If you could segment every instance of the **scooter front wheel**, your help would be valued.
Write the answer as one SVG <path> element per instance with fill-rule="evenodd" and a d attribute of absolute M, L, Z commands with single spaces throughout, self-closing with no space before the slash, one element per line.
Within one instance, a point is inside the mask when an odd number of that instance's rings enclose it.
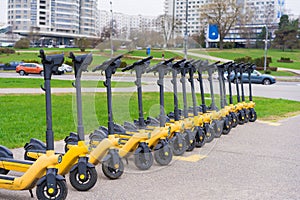
<path fill-rule="evenodd" d="M 96 184 L 97 180 L 97 172 L 95 168 L 93 167 L 87 167 L 86 176 L 85 178 L 81 179 L 80 175 L 78 171 L 78 166 L 77 168 L 70 172 L 69 178 L 70 180 L 71 185 L 77 190 L 80 191 L 87 191 L 93 187 Z"/>
<path fill-rule="evenodd" d="M 197 130 L 194 130 L 195 132 L 193 132 L 190 130 L 186 130 L 186 134 L 185 138 L 187 146 L 187 150 L 185 151 L 193 151 L 195 147 L 196 143 L 195 141 L 196 139 L 195 140 L 196 131 Z"/>
<path fill-rule="evenodd" d="M 148 170 L 153 164 L 153 156 L 151 152 L 151 151 L 147 152 L 141 152 L 135 153 L 134 158 L 134 162 L 137 168 L 141 170 Z"/>
<path fill-rule="evenodd" d="M 212 125 L 213 124 L 209 124 L 205 125 L 205 136 L 206 134 L 205 141 L 207 143 L 209 143 L 214 139 L 215 135 L 215 131 Z"/>
<path fill-rule="evenodd" d="M 198 148 L 200 148 L 205 145 L 205 136 L 203 128 L 198 127 L 198 129 L 196 135 L 195 146 Z"/>
<path fill-rule="evenodd" d="M 159 149 L 154 151 L 154 158 L 156 162 L 160 165 L 164 166 L 169 164 L 172 160 L 173 155 L 171 147 L 167 144 L 166 145 Z"/>
<path fill-rule="evenodd" d="M 119 160 L 118 165 L 119 166 L 114 166 L 113 163 L 112 159 L 110 159 L 102 163 L 102 170 L 105 176 L 112 180 L 117 179 L 123 174 L 124 170 L 124 165 L 121 159 Z"/>
<path fill-rule="evenodd" d="M 47 182 L 46 178 L 42 183 L 37 186 L 36 191 L 36 195 L 39 200 L 44 200 L 57 199 L 62 200 L 66 199 L 68 192 L 68 188 L 67 188 L 65 180 L 56 180 L 56 188 L 57 188 L 54 192 L 50 193 L 51 190 L 48 190 Z"/>
<path fill-rule="evenodd" d="M 173 154 L 176 156 L 178 156 L 183 155 L 187 148 L 185 139 L 183 135 L 179 133 L 175 134 L 177 135 L 174 135 L 172 139 L 171 138 L 172 144 L 171 142 Z"/>

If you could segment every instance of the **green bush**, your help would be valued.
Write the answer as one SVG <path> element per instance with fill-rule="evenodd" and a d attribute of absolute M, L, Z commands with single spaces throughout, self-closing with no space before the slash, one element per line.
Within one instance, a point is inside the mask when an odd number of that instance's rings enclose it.
<path fill-rule="evenodd" d="M 125 68 L 127 65 L 127 63 L 123 61 L 122 61 L 120 65 L 120 68 Z"/>
<path fill-rule="evenodd" d="M 280 61 L 281 60 L 285 61 L 289 61 L 292 60 L 288 57 L 281 57 Z"/>
<path fill-rule="evenodd" d="M 39 64 L 40 62 L 40 61 L 33 59 L 29 59 L 25 60 L 21 60 L 25 63 L 35 63 Z"/>
<path fill-rule="evenodd" d="M 248 56 L 244 56 L 246 57 L 236 58 L 233 60 L 236 62 L 251 63 L 255 64 L 258 67 L 263 67 L 264 65 L 264 59 L 265 59 L 264 57 L 258 58 L 254 58 L 254 59 Z M 272 63 L 272 59 L 271 57 L 267 57 L 267 67 L 269 67 L 269 64 Z"/>
<path fill-rule="evenodd" d="M 14 54 L 15 52 L 15 50 L 14 49 L 6 48 L 8 47 L 4 48 L 0 48 L 0 54 Z"/>
<path fill-rule="evenodd" d="M 17 48 L 22 49 L 26 49 L 30 47 L 30 40 L 26 38 L 21 38 L 20 40 L 15 43 L 14 47 Z"/>
<path fill-rule="evenodd" d="M 65 60 L 65 62 L 64 63 L 70 66 L 73 66 L 73 62 L 70 60 Z"/>

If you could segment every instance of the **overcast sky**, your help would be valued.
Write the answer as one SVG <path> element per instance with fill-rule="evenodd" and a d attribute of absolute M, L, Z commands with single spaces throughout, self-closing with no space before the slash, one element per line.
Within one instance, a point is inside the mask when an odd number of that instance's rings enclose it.
<path fill-rule="evenodd" d="M 110 10 L 110 3 L 108 2 L 112 1 L 112 7 L 114 12 L 119 12 L 132 15 L 136 15 L 139 14 L 149 16 L 156 16 L 163 13 L 163 8 L 164 0 L 99 0 L 99 8 L 105 10 Z M 286 8 L 292 10 L 293 13 L 299 16 L 300 14 L 300 0 L 285 0 L 286 4 Z M 0 22 L 6 22 L 6 8 L 6 4 L 7 0 L 0 0 Z"/>

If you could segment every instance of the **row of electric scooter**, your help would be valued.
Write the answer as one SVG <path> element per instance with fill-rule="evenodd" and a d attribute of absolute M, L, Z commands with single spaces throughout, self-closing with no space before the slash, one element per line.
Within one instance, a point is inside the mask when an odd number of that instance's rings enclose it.
<path fill-rule="evenodd" d="M 124 170 L 123 158 L 127 159 L 130 155 L 134 155 L 134 162 L 136 167 L 141 170 L 146 170 L 150 168 L 155 160 L 158 164 L 163 166 L 167 165 L 172 161 L 173 155 L 178 156 L 183 155 L 185 151 L 191 151 L 196 147 L 200 147 L 223 134 L 228 134 L 232 128 L 249 121 L 254 122 L 257 117 L 254 108 L 255 104 L 252 100 L 252 91 L 250 75 L 256 66 L 248 64 L 230 62 L 223 64 L 216 63 L 210 64 L 206 61 L 200 60 L 187 60 L 183 59 L 175 62 L 174 58 L 160 62 L 154 66 L 150 66 L 151 56 L 136 62 L 122 69 L 122 72 L 130 70 L 135 71 L 136 78 L 135 82 L 137 89 L 139 118 L 133 122 L 124 122 L 123 126 L 113 122 L 112 100 L 111 79 L 121 64 L 122 55 L 110 59 L 91 70 L 94 72 L 99 70 L 105 74 L 104 84 L 107 91 L 108 127 L 101 126 L 89 135 L 89 144 L 85 144 L 85 139 L 82 113 L 81 80 L 82 72 L 86 71 L 92 60 L 92 54 L 88 54 L 76 56 L 71 52 L 69 57 L 73 60 L 75 79 L 73 85 L 76 89 L 77 121 L 77 133 L 71 133 L 65 139 L 65 153 L 58 153 L 54 151 L 54 143 L 52 125 L 51 76 L 64 61 L 64 54 L 46 55 L 42 49 L 40 55 L 44 68 L 44 84 L 41 88 L 45 91 L 47 128 L 46 133 L 46 144 L 37 139 L 32 139 L 24 146 L 25 150 L 24 157 L 26 161 L 15 160 L 11 151 L 4 146 L 0 146 L 0 188 L 12 190 L 29 190 L 33 197 L 32 190 L 36 185 L 36 195 L 38 199 L 65 199 L 68 191 L 65 179 L 65 175 L 69 172 L 69 179 L 72 186 L 79 191 L 86 191 L 90 189 L 96 184 L 98 176 L 95 166 L 101 163 L 103 172 L 109 179 L 117 179 L 123 174 Z M 144 117 L 142 97 L 142 74 L 152 72 L 158 73 L 158 81 L 160 100 L 160 113 L 158 117 Z M 174 111 L 166 114 L 164 110 L 164 76 L 171 71 L 174 97 Z M 217 70 L 220 94 L 220 108 L 216 107 L 213 80 L 213 74 Z M 211 104 L 206 106 L 203 76 L 207 72 L 209 81 Z M 245 100 L 243 81 L 241 74 L 248 72 L 249 90 L 249 102 Z M 183 102 L 183 110 L 179 109 L 178 102 L 177 80 L 178 74 L 180 74 Z M 197 106 L 197 99 L 194 82 L 194 76 L 197 72 L 200 86 L 201 105 Z M 230 76 L 233 72 L 236 85 L 237 103 L 234 105 Z M 193 105 L 189 107 L 187 101 L 186 81 L 187 77 L 190 84 Z M 228 75 L 229 104 L 227 102 L 225 80 L 224 75 L 226 71 Z M 11 171 L 23 172 L 22 176 L 18 177 L 7 175 Z"/>

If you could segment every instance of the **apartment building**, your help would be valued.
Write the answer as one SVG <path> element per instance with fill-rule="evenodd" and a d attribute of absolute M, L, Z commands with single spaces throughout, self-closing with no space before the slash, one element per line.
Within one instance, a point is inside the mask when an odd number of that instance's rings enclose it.
<path fill-rule="evenodd" d="M 110 27 L 111 25 L 111 20 L 115 21 L 114 22 L 114 29 L 115 27 L 117 34 L 113 37 L 116 37 L 120 39 L 129 39 L 130 35 L 131 32 L 135 31 L 139 32 L 146 31 L 159 31 L 159 27 L 156 22 L 157 16 L 150 16 L 134 15 L 130 15 L 116 12 L 112 13 L 108 11 L 102 10 L 100 10 L 100 17 L 99 15 L 100 23 L 100 31 L 103 31 L 105 27 Z"/>
<path fill-rule="evenodd" d="M 205 4 L 212 2 L 212 0 L 165 0 L 164 7 L 165 12 L 170 16 L 174 16 L 175 20 L 179 21 L 181 25 L 177 29 L 177 34 L 184 35 L 185 31 L 186 11 L 188 5 L 188 34 L 192 35 L 200 32 L 203 27 L 203 24 L 200 24 L 200 7 Z M 272 24 L 277 23 L 280 17 L 284 11 L 284 0 L 237 0 L 237 4 L 241 5 L 244 13 L 248 12 L 252 12 L 252 21 L 249 21 L 249 25 L 258 26 L 262 26 L 267 23 Z"/>
<path fill-rule="evenodd" d="M 88 37 L 92 38 L 97 35 L 98 28 L 96 23 L 98 15 L 97 14 L 97 0 L 8 0 L 8 24 L 12 26 L 13 33 L 14 32 L 25 36 L 33 33 L 41 37 L 56 38 L 59 42 L 64 44 L 66 40 L 70 40 L 79 37 Z"/>

